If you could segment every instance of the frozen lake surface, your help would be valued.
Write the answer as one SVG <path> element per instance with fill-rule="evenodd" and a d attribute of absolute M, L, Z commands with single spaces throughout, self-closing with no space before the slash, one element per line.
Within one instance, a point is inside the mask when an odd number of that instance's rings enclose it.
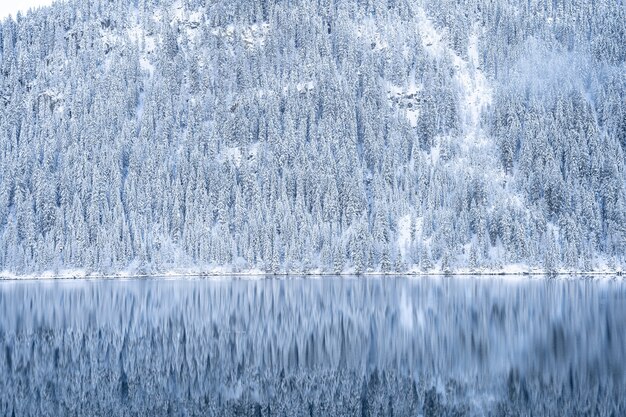
<path fill-rule="evenodd" d="M 618 280 L 437 277 L 413 279 L 386 277 L 382 278 L 267 279 L 263 280 L 132 280 L 0 282 L 0 416 L 88 415 L 331 416 L 474 416 L 561 415 L 626 416 L 626 284 Z"/>

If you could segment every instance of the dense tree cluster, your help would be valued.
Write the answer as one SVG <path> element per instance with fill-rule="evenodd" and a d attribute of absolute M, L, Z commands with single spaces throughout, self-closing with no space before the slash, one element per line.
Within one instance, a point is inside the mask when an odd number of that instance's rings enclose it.
<path fill-rule="evenodd" d="M 326 272 L 423 269 L 496 268 L 513 263 L 549 268 L 592 269 L 605 260 L 619 265 L 626 254 L 626 204 L 624 150 L 626 145 L 625 12 L 621 2 L 581 0 L 555 2 L 529 1 L 518 4 L 490 0 L 300 1 L 94 0 L 69 0 L 0 23 L 0 269 L 17 273 L 77 268 L 106 272 L 128 269 L 152 272 L 189 267 L 205 270 L 218 266 L 279 272 L 318 270 Z M 424 14 L 443 36 L 443 42 L 462 59 L 468 59 L 468 39 L 477 32 L 480 66 L 493 87 L 493 101 L 481 117 L 488 145 L 486 153 L 466 150 L 463 94 L 452 53 L 433 54 L 424 49 Z"/>

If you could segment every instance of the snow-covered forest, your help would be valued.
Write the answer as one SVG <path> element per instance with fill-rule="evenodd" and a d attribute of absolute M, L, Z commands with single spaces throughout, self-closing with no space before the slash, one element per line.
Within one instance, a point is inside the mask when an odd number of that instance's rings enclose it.
<path fill-rule="evenodd" d="M 621 0 L 316 0 L 68 0 L 0 23 L 0 271 L 17 275 L 74 270 L 97 273 L 187 271 L 205 272 L 344 273 L 431 271 L 567 270 L 584 271 L 621 268 L 626 262 L 626 6 Z"/>

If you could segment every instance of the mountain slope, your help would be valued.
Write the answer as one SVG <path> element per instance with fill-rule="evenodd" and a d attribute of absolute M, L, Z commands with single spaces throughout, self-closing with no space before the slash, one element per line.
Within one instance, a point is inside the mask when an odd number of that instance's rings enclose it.
<path fill-rule="evenodd" d="M 405 271 L 595 270 L 620 268 L 626 252 L 626 192 L 623 150 L 626 143 L 624 8 L 618 4 L 578 0 L 567 6 L 534 2 L 518 5 L 484 0 L 367 2 L 266 2 L 142 1 L 135 3 L 119 1 L 61 2 L 0 25 L 0 155 L 0 268 L 7 275 L 39 274 L 45 271 L 83 273 L 239 272 L 243 271 L 351 273 Z"/>

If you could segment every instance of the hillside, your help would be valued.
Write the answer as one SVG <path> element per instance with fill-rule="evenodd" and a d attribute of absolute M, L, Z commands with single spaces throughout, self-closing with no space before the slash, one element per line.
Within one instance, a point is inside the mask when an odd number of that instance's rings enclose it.
<path fill-rule="evenodd" d="M 255 272 L 288 273 L 598 271 L 619 270 L 626 264 L 626 8 L 622 2 L 581 0 L 564 2 L 485 0 L 258 1 L 148 0 L 61 1 L 0 24 L 0 270 L 4 276 L 190 272 L 203 273 Z"/>

